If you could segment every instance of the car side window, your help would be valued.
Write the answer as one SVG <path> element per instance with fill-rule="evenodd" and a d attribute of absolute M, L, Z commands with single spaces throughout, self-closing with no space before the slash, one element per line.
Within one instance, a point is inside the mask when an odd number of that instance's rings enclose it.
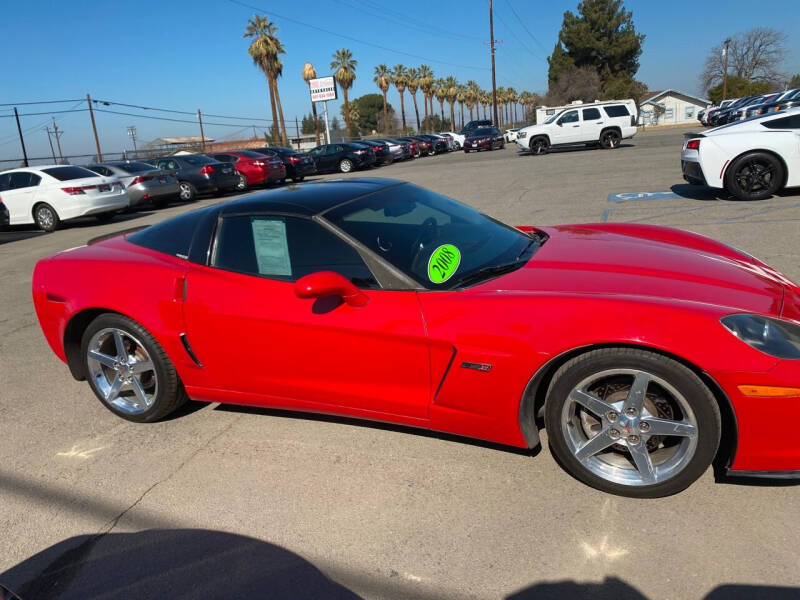
<path fill-rule="evenodd" d="M 235 216 L 223 218 L 219 226 L 212 254 L 211 265 L 221 269 L 278 280 L 291 282 L 311 273 L 327 270 L 337 272 L 360 288 L 379 288 L 378 283 L 356 250 L 348 244 L 312 220 L 296 217 L 268 216 L 255 215 L 251 216 Z"/>
<path fill-rule="evenodd" d="M 610 105 L 608 106 L 603 106 L 604 110 L 609 117 L 627 117 L 631 115 L 625 105 Z"/>
<path fill-rule="evenodd" d="M 584 121 L 590 121 L 597 120 L 601 119 L 601 114 L 597 108 L 586 108 L 588 109 L 583 109 L 582 114 Z"/>
<path fill-rule="evenodd" d="M 562 124 L 578 122 L 579 118 L 578 110 L 573 110 L 569 111 L 559 118 L 558 123 Z"/>
<path fill-rule="evenodd" d="M 325 147 L 317 147 L 310 150 L 309 153 L 310 154 L 314 156 L 317 156 L 323 153 L 325 149 Z"/>
<path fill-rule="evenodd" d="M 0 192 L 8 190 L 10 185 L 10 175 L 12 174 L 2 174 L 4 175 L 0 175 Z"/>
<path fill-rule="evenodd" d="M 772 129 L 800 129 L 800 114 L 797 114 L 762 122 L 762 126 Z"/>
<path fill-rule="evenodd" d="M 31 186 L 31 173 L 27 172 L 15 172 L 10 174 L 10 181 L 8 189 L 10 190 L 26 188 Z"/>
<path fill-rule="evenodd" d="M 173 160 L 170 160 L 166 162 L 166 169 L 169 170 L 179 170 L 180 166 L 178 162 Z"/>

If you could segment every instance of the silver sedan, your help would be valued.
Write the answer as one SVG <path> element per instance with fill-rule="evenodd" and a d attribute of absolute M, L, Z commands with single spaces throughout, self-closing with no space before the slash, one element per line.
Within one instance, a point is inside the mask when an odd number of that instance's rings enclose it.
<path fill-rule="evenodd" d="M 138 206 L 149 201 L 157 207 L 166 205 L 170 200 L 177 199 L 179 194 L 179 185 L 177 179 L 171 174 L 146 163 L 131 161 L 110 161 L 108 162 L 89 164 L 87 168 L 101 175 L 116 177 L 121 181 L 129 193 L 132 207 Z"/>

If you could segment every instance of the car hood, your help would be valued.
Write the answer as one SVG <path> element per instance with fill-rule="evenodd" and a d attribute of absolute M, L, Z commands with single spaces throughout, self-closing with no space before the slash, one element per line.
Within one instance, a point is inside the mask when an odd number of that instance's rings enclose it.
<path fill-rule="evenodd" d="M 766 314 L 780 314 L 786 285 L 795 293 L 798 287 L 778 272 L 745 253 L 705 237 L 680 230 L 644 225 L 605 224 L 579 225 L 536 228 L 548 234 L 549 238 L 522 268 L 481 285 L 505 291 L 599 294 L 610 296 L 645 297 L 695 302 Z"/>

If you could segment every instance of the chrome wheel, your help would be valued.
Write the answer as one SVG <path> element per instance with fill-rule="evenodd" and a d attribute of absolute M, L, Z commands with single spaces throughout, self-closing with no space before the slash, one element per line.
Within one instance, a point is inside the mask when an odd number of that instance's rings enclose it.
<path fill-rule="evenodd" d="M 60 220 L 54 209 L 50 206 L 46 204 L 40 204 L 35 208 L 34 217 L 36 224 L 40 229 L 47 232 L 51 232 L 58 228 Z"/>
<path fill-rule="evenodd" d="M 158 394 L 158 379 L 154 363 L 143 344 L 131 334 L 119 328 L 105 328 L 96 332 L 89 340 L 86 352 L 88 375 L 99 394 L 106 403 L 127 414 L 136 415 L 146 412 L 153 404 Z"/>
<path fill-rule="evenodd" d="M 248 185 L 246 177 L 244 175 L 240 174 L 239 176 L 239 180 L 236 186 L 236 190 L 239 191 L 243 191 L 247 189 Z"/>
<path fill-rule="evenodd" d="M 343 173 L 347 173 L 351 171 L 353 167 L 353 163 L 348 159 L 343 159 L 340 163 L 339 167 L 341 172 Z"/>
<path fill-rule="evenodd" d="M 194 194 L 194 190 L 190 184 L 186 182 L 181 182 L 179 185 L 179 195 L 180 199 L 184 201 L 188 201 L 192 199 Z"/>
<path fill-rule="evenodd" d="M 672 478 L 682 471 L 691 461 L 697 449 L 698 431 L 697 419 L 688 401 L 678 390 L 663 379 L 647 371 L 632 369 L 612 369 L 596 373 L 584 379 L 572 389 L 562 407 L 560 423 L 561 433 L 571 454 L 587 469 L 597 476 L 609 482 L 627 486 L 641 486 L 657 484 Z"/>

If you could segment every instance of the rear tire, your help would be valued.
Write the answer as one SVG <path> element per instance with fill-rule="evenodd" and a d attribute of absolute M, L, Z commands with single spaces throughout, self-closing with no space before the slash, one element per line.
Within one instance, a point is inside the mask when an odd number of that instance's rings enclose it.
<path fill-rule="evenodd" d="M 235 188 L 236 192 L 242 192 L 246 191 L 248 187 L 248 183 L 245 175 L 240 174 L 239 176 L 239 180 Z"/>
<path fill-rule="evenodd" d="M 766 199 L 772 196 L 782 187 L 785 176 L 783 165 L 774 155 L 764 152 L 751 152 L 738 157 L 728 168 L 724 177 L 724 185 L 726 190 L 737 199 L 745 201 Z"/>
<path fill-rule="evenodd" d="M 607 130 L 601 133 L 600 139 L 599 141 L 601 146 L 606 149 L 615 149 L 619 147 L 621 140 L 621 136 L 619 132 L 613 129 L 611 130 Z"/>
<path fill-rule="evenodd" d="M 162 347 L 148 331 L 130 318 L 114 313 L 104 313 L 91 322 L 82 336 L 81 355 L 85 374 L 90 386 L 98 398 L 111 412 L 124 419 L 136 422 L 153 422 L 162 419 L 186 402 L 188 398 L 173 365 Z"/>
<path fill-rule="evenodd" d="M 59 228 L 61 221 L 55 209 L 48 204 L 44 203 L 40 203 L 35 206 L 33 212 L 34 221 L 41 231 L 50 232 L 54 231 Z"/>
<path fill-rule="evenodd" d="M 345 158 L 340 161 L 339 166 L 339 171 L 343 173 L 350 173 L 353 169 L 353 164 L 351 160 Z"/>
<path fill-rule="evenodd" d="M 299 183 L 303 181 L 305 177 L 303 176 L 296 176 L 291 178 L 294 183 Z"/>
<path fill-rule="evenodd" d="M 101 223 L 106 223 L 111 222 L 116 215 L 116 212 L 106 212 L 108 213 L 103 213 L 95 215 L 96 220 Z"/>
<path fill-rule="evenodd" d="M 196 196 L 196 190 L 192 184 L 182 180 L 179 184 L 179 196 L 180 200 L 186 202 L 190 202 L 194 200 Z"/>

